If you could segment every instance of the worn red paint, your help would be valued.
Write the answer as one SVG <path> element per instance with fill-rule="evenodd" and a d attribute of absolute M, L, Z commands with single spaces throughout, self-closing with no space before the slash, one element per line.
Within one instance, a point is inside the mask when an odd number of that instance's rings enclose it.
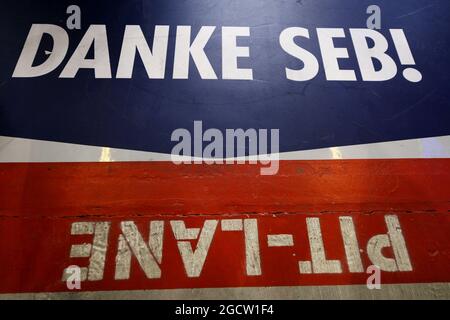
<path fill-rule="evenodd" d="M 277 176 L 260 176 L 259 165 L 175 165 L 169 162 L 83 163 L 44 163 L 0 164 L 0 215 L 5 216 L 44 216 L 59 217 L 83 215 L 127 215 L 131 213 L 164 214 L 270 212 L 291 212 L 405 210 L 448 210 L 450 206 L 450 159 L 410 159 L 400 160 L 282 161 Z"/>
<path fill-rule="evenodd" d="M 3 248 L 0 252 L 1 292 L 63 291 L 67 289 L 61 278 L 64 268 L 72 264 L 86 266 L 88 258 L 69 258 L 71 244 L 90 242 L 91 236 L 74 236 L 70 234 L 71 223 L 81 221 L 111 221 L 104 280 L 83 282 L 82 290 L 102 290 L 244 286 L 348 284 L 366 283 L 366 273 L 350 273 L 345 262 L 345 255 L 338 220 L 341 215 L 353 217 L 360 247 L 364 250 L 369 238 L 377 234 L 387 233 L 383 218 L 386 214 L 396 214 L 400 221 L 413 268 L 411 272 L 382 272 L 383 283 L 450 282 L 450 251 L 450 160 L 438 160 L 282 161 L 278 176 L 259 176 L 259 166 L 251 165 L 214 166 L 202 165 L 177 166 L 170 163 L 80 163 L 0 164 L 0 242 Z M 242 232 L 225 232 L 216 230 L 201 276 L 197 278 L 187 277 L 175 240 L 167 221 L 177 219 L 183 219 L 188 227 L 201 227 L 205 219 L 223 219 L 230 218 L 258 218 L 262 275 L 249 277 L 245 271 L 245 254 Z M 120 233 L 119 222 L 135 221 L 144 237 L 148 237 L 148 223 L 152 220 L 164 220 L 166 224 L 161 279 L 147 279 L 135 259 L 132 260 L 130 280 L 114 280 L 114 260 L 117 249 L 117 239 Z M 343 274 L 299 274 L 297 261 L 310 259 L 305 217 L 319 217 L 328 259 L 340 259 L 343 267 Z M 287 234 L 293 234 L 294 247 L 267 247 L 267 234 Z M 371 264 L 366 255 L 362 253 L 364 268 Z M 393 256 L 389 248 L 384 255 Z"/>

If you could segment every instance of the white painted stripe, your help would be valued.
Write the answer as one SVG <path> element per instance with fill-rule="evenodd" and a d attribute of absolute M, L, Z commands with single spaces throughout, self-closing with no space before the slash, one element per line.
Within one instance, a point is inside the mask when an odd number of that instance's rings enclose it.
<path fill-rule="evenodd" d="M 221 220 L 221 229 L 224 231 L 240 231 L 244 228 L 243 227 L 242 219 L 225 219 Z"/>
<path fill-rule="evenodd" d="M 417 158 L 450 158 L 450 135 L 446 136 L 395 141 L 367 144 L 339 147 L 325 148 L 313 150 L 289 152 L 280 154 L 280 160 L 307 160 L 350 159 L 384 159 Z"/>
<path fill-rule="evenodd" d="M 0 136 L 0 162 L 102 162 L 125 161 L 170 161 L 170 155 L 160 153 L 146 152 L 112 148 L 91 146 L 29 139 L 15 138 Z"/>
<path fill-rule="evenodd" d="M 450 283 L 419 283 L 417 284 L 382 284 L 381 290 L 370 290 L 364 285 L 318 286 L 259 287 L 219 288 L 174 289 L 154 290 L 92 291 L 79 291 L 52 293 L 45 292 L 39 293 L 18 293 L 0 294 L 0 300 L 14 299 L 121 299 L 180 300 L 199 300 L 203 299 L 216 300 L 246 300 L 259 299 L 263 300 L 270 299 L 302 300 L 325 299 L 341 300 L 346 299 L 444 299 L 450 299 Z"/>
<path fill-rule="evenodd" d="M 299 261 L 299 269 L 300 273 L 305 274 L 311 274 L 312 272 L 312 268 L 311 261 Z"/>
<path fill-rule="evenodd" d="M 350 272 L 355 273 L 360 272 L 364 272 L 363 265 L 361 259 L 361 254 L 360 250 L 352 217 L 348 216 L 342 216 L 344 217 L 339 217 L 341 232 L 343 238 L 345 251 L 349 269 Z"/>
<path fill-rule="evenodd" d="M 276 247 L 293 246 L 293 236 L 290 234 L 278 234 L 276 235 L 269 235 L 267 236 L 268 246 L 271 247 Z"/>
<path fill-rule="evenodd" d="M 126 161 L 172 161 L 169 154 L 102 147 L 47 141 L 0 136 L 0 162 L 103 162 Z M 450 135 L 438 137 L 405 140 L 348 146 L 289 152 L 279 154 L 279 160 L 319 160 L 342 159 L 384 159 L 407 158 L 450 158 Z M 175 157 L 179 160 L 192 159 L 189 157 Z M 257 157 L 249 157 L 248 160 L 255 159 Z"/>
<path fill-rule="evenodd" d="M 259 244 L 259 239 L 257 223 L 257 219 L 244 219 L 244 233 L 245 243 L 246 263 L 246 267 L 247 275 L 252 276 L 257 276 L 262 274 L 261 267 L 261 262 Z"/>

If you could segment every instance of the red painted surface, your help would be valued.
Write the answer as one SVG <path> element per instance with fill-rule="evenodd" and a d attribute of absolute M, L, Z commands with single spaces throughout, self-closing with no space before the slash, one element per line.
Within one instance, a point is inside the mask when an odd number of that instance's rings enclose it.
<path fill-rule="evenodd" d="M 85 163 L 48 163 L 0 164 L 0 215 L 5 216 L 33 217 L 40 216 L 58 217 L 89 215 L 126 215 L 139 213 L 152 214 L 180 214 L 264 212 L 370 211 L 377 210 L 448 210 L 450 206 L 450 159 L 420 160 L 419 159 L 399 160 L 282 161 L 277 176 L 260 176 L 260 165 L 175 165 L 169 162 Z"/>
<path fill-rule="evenodd" d="M 364 273 L 350 273 L 347 266 L 339 225 L 339 216 L 353 216 L 364 268 L 371 264 L 365 252 L 368 240 L 375 235 L 386 233 L 385 214 L 396 214 L 399 218 L 413 268 L 411 272 L 382 272 L 383 283 L 450 282 L 450 160 L 282 161 L 277 176 L 260 176 L 257 165 L 191 165 L 177 166 L 170 163 L 82 163 L 0 164 L 0 273 L 2 277 L 0 292 L 30 292 L 67 290 L 61 279 L 64 268 L 72 264 L 86 266 L 89 258 L 69 258 L 71 245 L 91 241 L 93 236 L 75 236 L 70 234 L 71 223 L 83 221 L 111 221 L 104 280 L 83 282 L 82 290 L 96 290 L 250 286 L 346 284 L 365 283 L 368 275 Z M 262 275 L 249 277 L 245 271 L 245 251 L 242 231 L 222 231 L 218 225 L 200 277 L 188 279 L 168 220 L 183 220 L 188 227 L 201 227 L 205 219 L 219 219 L 232 218 L 256 218 L 258 222 Z M 115 260 L 120 221 L 136 221 L 143 238 L 147 240 L 149 220 L 165 220 L 164 245 L 160 279 L 147 279 L 133 257 L 130 280 L 114 280 Z M 319 217 L 328 259 L 340 259 L 343 270 L 343 274 L 299 274 L 298 261 L 310 259 L 305 217 Z M 293 234 L 294 247 L 267 247 L 267 234 Z M 388 248 L 383 254 L 392 257 L 392 250 Z"/>

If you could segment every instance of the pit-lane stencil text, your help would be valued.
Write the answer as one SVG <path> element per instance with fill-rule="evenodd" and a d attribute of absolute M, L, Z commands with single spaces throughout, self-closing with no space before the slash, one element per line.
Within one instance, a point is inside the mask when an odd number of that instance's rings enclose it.
<path fill-rule="evenodd" d="M 257 277 L 273 271 L 274 266 L 289 266 L 288 270 L 278 270 L 279 273 L 296 271 L 297 275 L 364 273 L 368 265 L 376 265 L 384 272 L 411 272 L 413 267 L 398 216 L 394 214 L 378 215 L 378 224 L 382 223 L 384 232 L 375 232 L 366 239 L 361 239 L 353 216 L 334 216 L 332 220 L 314 216 L 305 216 L 295 221 L 294 225 L 304 225 L 296 231 L 278 229 L 275 222 L 284 218 L 273 216 L 260 219 L 249 216 L 236 218 L 222 218 L 182 219 L 172 218 L 168 220 L 157 219 L 134 221 L 129 219 L 121 221 L 78 221 L 71 224 L 72 243 L 68 255 L 68 266 L 76 262 L 81 264 L 81 281 L 99 281 L 108 276 L 118 281 L 144 276 L 148 279 L 159 279 L 163 277 L 166 268 L 171 268 L 181 261 L 182 268 L 177 269 L 186 278 L 220 276 L 224 273 L 232 273 L 244 277 Z M 208 271 L 211 259 L 218 261 L 221 267 Z M 68 274 L 64 269 L 61 276 L 63 281 L 67 280 Z M 221 256 L 214 255 L 214 251 L 222 252 Z M 264 255 L 272 256 L 270 260 L 264 259 Z M 265 225 L 263 229 L 259 228 L 260 221 Z M 105 275 L 105 267 L 110 271 Z M 225 246 L 229 250 L 220 250 Z"/>

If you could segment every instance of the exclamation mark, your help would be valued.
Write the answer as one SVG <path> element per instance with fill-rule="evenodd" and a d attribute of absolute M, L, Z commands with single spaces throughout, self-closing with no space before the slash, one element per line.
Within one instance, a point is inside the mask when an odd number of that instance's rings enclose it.
<path fill-rule="evenodd" d="M 395 46 L 401 63 L 403 65 L 415 65 L 415 61 L 411 51 L 406 37 L 402 29 L 389 29 Z M 420 71 L 412 67 L 404 69 L 403 74 L 404 78 L 411 82 L 416 83 L 422 81 L 422 75 Z"/>

